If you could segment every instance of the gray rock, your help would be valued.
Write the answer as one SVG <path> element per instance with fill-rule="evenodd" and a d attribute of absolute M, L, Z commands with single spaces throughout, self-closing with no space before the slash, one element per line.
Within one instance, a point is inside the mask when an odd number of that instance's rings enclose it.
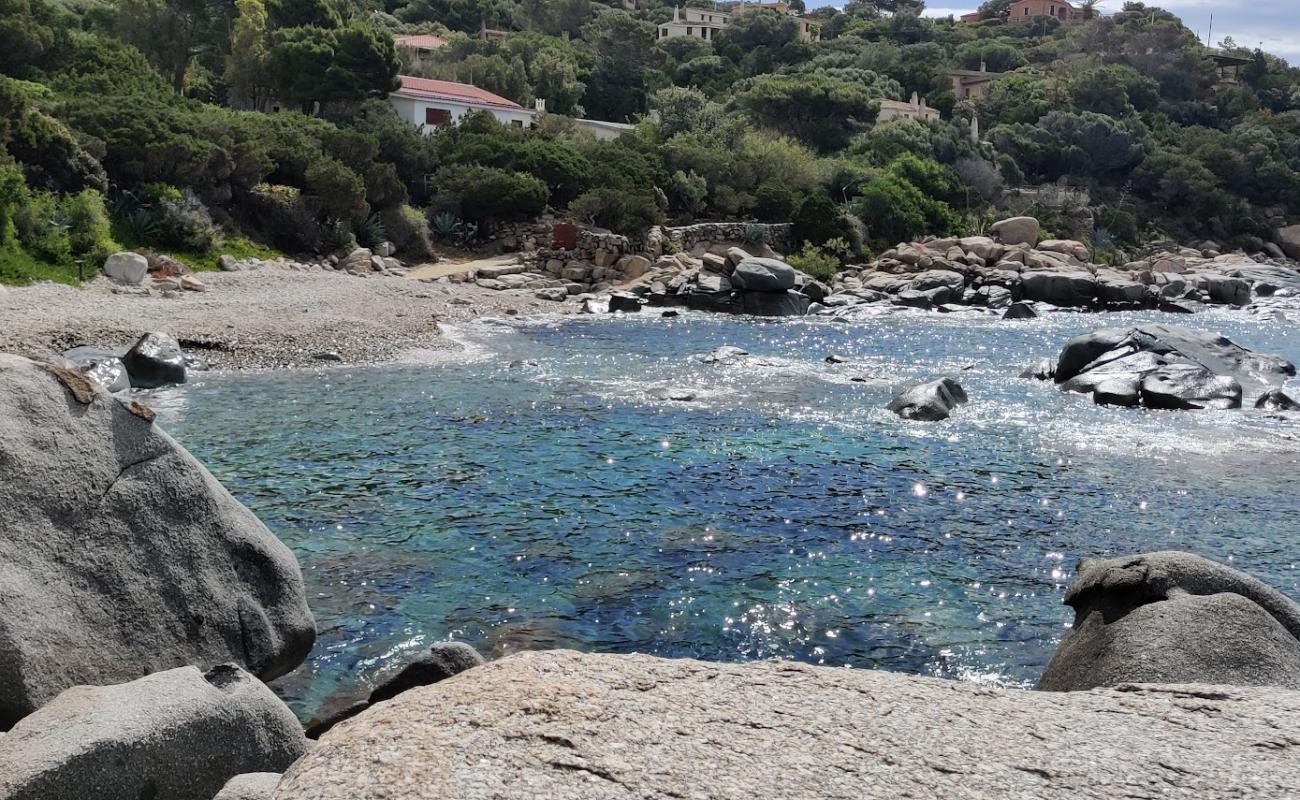
<path fill-rule="evenodd" d="M 1097 285 L 1095 277 L 1085 272 L 1030 272 L 1023 275 L 1021 284 L 1023 297 L 1027 300 L 1041 301 L 1060 306 L 1086 306 L 1093 302 L 1097 294 Z"/>
<path fill-rule="evenodd" d="M 569 297 L 570 293 L 566 287 L 541 288 L 535 292 L 535 296 L 539 299 L 555 302 L 563 302 Z"/>
<path fill-rule="evenodd" d="M 148 262 L 145 256 L 131 252 L 120 252 L 109 256 L 103 266 L 103 273 L 115 283 L 124 286 L 138 286 L 144 279 L 148 273 Z"/>
<path fill-rule="evenodd" d="M 131 387 L 130 379 L 124 364 L 110 349 L 82 346 L 63 352 L 63 358 L 87 377 L 110 392 L 128 391 Z"/>
<path fill-rule="evenodd" d="M 904 419 L 926 421 L 939 421 L 948 418 L 953 410 L 959 405 L 968 402 L 968 397 L 965 391 L 954 379 L 944 378 L 912 387 L 899 394 L 885 407 Z"/>
<path fill-rule="evenodd" d="M 851 800 L 906 798 L 989 800 L 1156 798 L 1184 797 L 1205 800 L 1291 797 L 1295 791 L 1294 729 L 1300 728 L 1300 693 L 1264 688 L 1137 686 L 1077 693 L 1032 692 L 870 670 L 821 667 L 781 660 L 733 664 L 644 656 L 545 651 L 520 653 L 473 670 L 465 676 L 402 695 L 343 724 L 284 774 L 276 800 L 354 800 L 388 798 L 456 798 L 460 800 L 601 800 L 674 797 Z"/>
<path fill-rule="evenodd" d="M 367 274 L 372 271 L 374 254 L 367 248 L 357 248 L 339 262 L 338 269 L 355 274 Z"/>
<path fill-rule="evenodd" d="M 757 316 L 781 317 L 786 316 L 802 316 L 807 314 L 811 303 L 809 298 L 795 291 L 778 292 L 758 291 L 746 291 L 739 294 L 733 307 L 736 312 Z"/>
<path fill-rule="evenodd" d="M 1230 376 L 1215 375 L 1203 367 L 1192 364 L 1173 364 L 1159 368 L 1142 378 L 1140 386 L 1142 404 L 1148 408 L 1172 410 L 1233 409 L 1241 407 L 1243 390 L 1239 382 Z"/>
<path fill-rule="evenodd" d="M 132 387 L 148 389 L 170 384 L 186 383 L 187 371 L 183 353 L 175 338 L 166 333 L 149 333 L 142 336 L 121 359 L 127 370 Z"/>
<path fill-rule="evenodd" d="M 1251 298 L 1251 290 L 1250 285 L 1245 279 L 1218 275 L 1205 275 L 1206 290 L 1212 302 L 1237 306 L 1249 305 Z"/>
<path fill-rule="evenodd" d="M 911 283 L 911 287 L 914 291 L 923 292 L 938 288 L 947 290 L 947 297 L 960 296 L 960 292 L 964 285 L 964 278 L 960 273 L 944 270 L 929 270 L 916 274 Z"/>
<path fill-rule="evenodd" d="M 1240 571 L 1188 553 L 1168 551 L 1123 558 L 1081 562 L 1064 601 L 1075 610 L 1075 623 L 1053 656 L 1037 688 L 1050 691 L 1072 691 L 1131 683 L 1196 683 L 1300 688 L 1300 607 L 1269 586 Z"/>
<path fill-rule="evenodd" d="M 1122 376 L 1102 380 L 1096 386 L 1093 393 L 1094 404 L 1127 407 L 1134 407 L 1139 405 L 1141 397 L 1139 380 L 1131 376 Z"/>
<path fill-rule="evenodd" d="M 374 254 L 382 258 L 386 258 L 394 256 L 397 251 L 394 244 L 386 241 L 381 243 L 373 249 Z"/>
<path fill-rule="evenodd" d="M 893 304 L 900 306 L 913 308 L 928 309 L 932 308 L 935 301 L 931 293 L 908 289 L 897 293 L 892 299 Z M 946 290 L 939 291 L 946 293 Z"/>
<path fill-rule="evenodd" d="M 1300 225 L 1294 225 L 1278 229 L 1275 233 L 1275 239 L 1276 243 L 1288 258 L 1300 261 Z"/>
<path fill-rule="evenodd" d="M 1289 395 L 1279 389 L 1272 389 L 1259 397 L 1254 404 L 1254 408 L 1272 411 L 1291 411 L 1300 410 L 1300 404 Z"/>
<path fill-rule="evenodd" d="M 232 272 L 239 271 L 240 267 L 239 263 L 234 256 L 227 254 L 222 254 L 218 260 L 218 265 L 221 271 Z"/>
<path fill-rule="evenodd" d="M 230 779 L 222 789 L 212 800 L 271 800 L 275 790 L 281 778 L 281 774 L 272 772 L 258 772 L 238 775 Z"/>
<path fill-rule="evenodd" d="M 1039 316 L 1032 302 L 1015 302 L 1007 307 L 1002 317 L 1005 320 L 1015 320 L 1035 318 Z"/>
<path fill-rule="evenodd" d="M 1140 353 L 1148 353 L 1157 358 L 1145 369 L 1144 374 L 1167 364 L 1189 364 L 1201 366 L 1213 374 L 1232 377 L 1244 386 L 1263 389 L 1281 384 L 1285 378 L 1296 374 L 1295 366 L 1280 356 L 1252 352 L 1239 346 L 1221 335 L 1193 330 L 1182 326 L 1147 324 L 1129 328 L 1113 328 L 1099 329 L 1070 340 L 1063 349 L 1057 364 L 1055 381 L 1063 383 L 1086 371 L 1097 369 L 1106 364 Z"/>
<path fill-rule="evenodd" d="M 482 288 L 499 291 L 504 290 L 507 288 L 506 284 L 499 280 L 490 278 L 478 278 L 476 281 L 476 285 Z"/>
<path fill-rule="evenodd" d="M 484 658 L 470 645 L 458 642 L 440 642 L 432 645 L 415 659 L 401 668 L 399 672 L 378 685 L 369 695 L 369 702 L 373 704 L 389 700 L 401 693 L 420 686 L 430 685 L 485 663 Z"/>
<path fill-rule="evenodd" d="M 779 293 L 792 289 L 796 286 L 796 271 L 786 263 L 775 259 L 747 257 L 737 265 L 731 277 L 732 284 L 738 289 L 750 291 Z"/>
<path fill-rule="evenodd" d="M 1050 359 L 1041 359 L 1036 362 L 1022 371 L 1018 376 L 1022 379 L 1049 380 L 1053 377 L 1055 369 L 1054 364 Z"/>
<path fill-rule="evenodd" d="M 617 292 L 610 295 L 608 310 L 610 313 L 621 312 L 630 313 L 639 312 L 644 303 L 640 298 L 633 294 L 622 292 Z"/>
<path fill-rule="evenodd" d="M 291 670 L 304 659 L 316 635 L 298 566 L 291 552 L 179 445 L 152 424 L 153 412 L 136 402 L 118 401 L 72 370 L 45 367 L 21 358 L 0 354 L 0 554 L 0 730 L 6 729 L 71 686 L 122 682 L 182 664 L 209 666 L 234 660 L 268 681 Z"/>
<path fill-rule="evenodd" d="M 706 274 L 699 274 L 696 284 L 696 291 L 708 293 L 717 293 L 730 292 L 732 289 L 732 283 L 728 278 L 720 274 Z"/>
<path fill-rule="evenodd" d="M 100 800 L 139 800 L 146 797 L 173 800 L 209 800 L 235 775 L 253 772 L 281 772 L 304 754 L 308 746 L 296 717 L 269 688 L 234 664 L 216 666 L 206 673 L 190 666 L 159 672 L 125 684 L 71 687 L 5 734 L 0 752 L 0 795 L 9 800 L 43 800 L 90 797 Z"/>
<path fill-rule="evenodd" d="M 1016 217 L 1002 220 L 990 226 L 990 230 L 997 238 L 1000 243 L 1007 245 L 1016 245 L 1021 244 L 1033 247 L 1037 245 L 1040 231 L 1040 223 L 1036 218 L 1027 217 Z"/>

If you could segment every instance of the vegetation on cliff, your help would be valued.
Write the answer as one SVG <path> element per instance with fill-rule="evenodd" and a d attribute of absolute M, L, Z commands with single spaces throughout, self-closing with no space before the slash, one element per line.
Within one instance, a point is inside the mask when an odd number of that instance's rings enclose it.
<path fill-rule="evenodd" d="M 127 0 L 53 3 L 46 0 L 0 0 L 0 280 L 71 276 L 119 246 L 168 248 L 200 256 L 255 242 L 293 252 L 321 252 L 390 239 L 412 259 L 429 253 L 431 237 L 485 233 L 499 222 L 532 216 L 550 204 L 588 222 L 631 233 L 658 221 L 721 218 L 798 221 L 811 258 L 844 258 L 920 235 L 973 231 L 998 210 L 1037 214 L 1053 234 L 1088 238 L 1101 254 L 1154 238 L 1205 239 L 1256 247 L 1300 205 L 1300 73 L 1272 56 L 1225 45 L 1221 52 L 1242 57 L 1229 77 L 1174 15 L 1138 3 L 1076 25 L 1007 23 L 998 2 L 985 4 L 985 21 L 973 24 L 920 17 L 918 3 L 863 2 L 808 13 L 821 22 L 821 42 L 803 42 L 792 19 L 768 9 L 740 14 L 713 40 L 656 38 L 656 25 L 672 18 L 671 5 L 655 0 L 611 7 L 588 0 L 237 0 Z M 385 100 L 399 72 L 470 82 L 523 104 L 543 97 L 550 112 L 533 131 L 509 130 L 484 115 L 427 137 L 401 121 Z M 945 119 L 876 121 L 880 100 L 908 98 L 914 91 Z M 974 101 L 954 97 L 950 71 L 981 68 L 1008 73 Z M 577 116 L 638 124 L 615 141 L 596 141 L 566 120 Z M 437 32 L 449 43 L 417 58 L 394 47 L 393 32 Z M 505 37 L 479 37 L 482 28 L 506 30 Z"/>

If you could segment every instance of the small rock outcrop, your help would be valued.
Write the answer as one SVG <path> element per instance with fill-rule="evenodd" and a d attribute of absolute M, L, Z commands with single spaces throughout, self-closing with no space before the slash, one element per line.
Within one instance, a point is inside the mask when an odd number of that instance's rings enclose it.
<path fill-rule="evenodd" d="M 183 664 L 209 666 L 234 661 L 267 680 L 290 671 L 305 658 L 316 636 L 298 564 L 292 553 L 185 450 L 152 423 L 154 413 L 140 403 L 120 400 L 97 388 L 76 371 L 0 354 L 0 613 L 0 731 L 8 728 L 71 686 L 119 683 Z"/>
<path fill-rule="evenodd" d="M 131 388 L 130 378 L 124 363 L 109 349 L 86 346 L 79 346 L 63 353 L 63 358 L 69 366 L 82 372 L 87 378 L 111 392 L 127 391 Z"/>
<path fill-rule="evenodd" d="M 957 381 L 948 377 L 911 387 L 898 395 L 885 407 L 904 419 L 924 421 L 940 421 L 948 418 L 957 406 L 968 402 L 967 394 Z"/>
<path fill-rule="evenodd" d="M 124 286 L 137 286 L 141 284 L 149 272 L 149 262 L 145 256 L 132 252 L 119 252 L 108 257 L 103 266 L 103 273 L 116 284 Z"/>
<path fill-rule="evenodd" d="M 211 800 L 233 776 L 254 772 L 282 772 L 307 751 L 307 742 L 294 714 L 267 686 L 231 663 L 203 672 L 192 666 L 156 673 L 125 684 L 72 687 L 0 738 L 0 796 L 10 800 L 94 797 L 98 800 L 139 800 L 144 797 L 172 800 Z"/>
<path fill-rule="evenodd" d="M 1134 386 L 1141 406 L 1157 409 L 1239 409 L 1247 399 L 1252 404 L 1296 372 L 1295 366 L 1281 356 L 1257 353 L 1241 347 L 1221 335 L 1201 332 L 1180 326 L 1151 324 L 1127 328 L 1099 329 L 1070 340 L 1062 350 L 1054 372 L 1054 380 L 1065 390 L 1094 395 L 1097 403 L 1127 406 Z"/>
<path fill-rule="evenodd" d="M 432 645 L 374 688 L 367 699 L 352 702 L 341 710 L 308 726 L 307 733 L 308 738 L 317 739 L 343 721 L 353 717 L 375 704 L 389 700 L 408 690 L 433 684 L 485 663 L 485 659 L 470 645 L 457 642 L 440 642 Z"/>
<path fill-rule="evenodd" d="M 1065 693 L 994 690 L 973 683 L 778 661 L 731 664 L 644 656 L 544 651 L 515 654 L 433 686 L 411 690 L 340 725 L 283 775 L 274 800 L 360 800 L 364 798 L 456 798 L 460 800 L 598 799 L 683 797 L 860 799 L 867 798 L 1059 798 L 1110 800 L 1117 797 L 1278 798 L 1294 795 L 1296 768 L 1292 732 L 1300 723 L 1300 692 L 1196 686 L 1125 686 L 1121 690 Z"/>
<path fill-rule="evenodd" d="M 1211 684 L 1300 688 L 1300 607 L 1279 592 L 1243 572 L 1188 553 L 1166 551 L 1124 558 L 1082 561 L 1064 600 L 1075 610 L 1075 621 L 1041 677 L 1038 689 L 1050 691 L 1074 691 L 1132 683 Z"/>

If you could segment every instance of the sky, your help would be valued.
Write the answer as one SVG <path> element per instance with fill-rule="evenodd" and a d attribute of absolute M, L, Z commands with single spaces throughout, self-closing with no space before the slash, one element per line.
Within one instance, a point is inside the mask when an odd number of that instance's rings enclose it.
<path fill-rule="evenodd" d="M 1146 0 L 1147 5 L 1163 8 L 1179 16 L 1189 29 L 1199 33 L 1203 41 L 1210 32 L 1210 21 L 1213 14 L 1213 44 L 1217 44 L 1226 36 L 1231 36 L 1239 47 L 1260 47 L 1265 51 L 1285 59 L 1293 66 L 1300 65 L 1300 6 L 1298 0 Z M 929 0 L 926 15 L 944 17 L 950 14 L 957 16 L 975 10 L 981 0 Z M 1123 7 L 1123 0 L 1103 0 L 1100 6 L 1104 14 L 1117 11 Z"/>

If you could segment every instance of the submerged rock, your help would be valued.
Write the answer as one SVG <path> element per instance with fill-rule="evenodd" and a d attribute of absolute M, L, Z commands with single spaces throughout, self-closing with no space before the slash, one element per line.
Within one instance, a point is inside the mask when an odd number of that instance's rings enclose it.
<path fill-rule="evenodd" d="M 75 368 L 81 371 L 86 377 L 110 392 L 128 391 L 131 387 L 130 379 L 125 364 L 112 351 L 105 348 L 83 346 L 70 349 L 63 353 L 63 358 Z"/>
<path fill-rule="evenodd" d="M 948 418 L 953 410 L 959 405 L 968 402 L 968 397 L 965 391 L 954 379 L 943 378 L 935 381 L 911 387 L 898 395 L 887 405 L 887 409 L 905 419 L 925 421 L 939 421 Z"/>
<path fill-rule="evenodd" d="M 622 312 L 640 312 L 643 302 L 640 298 L 633 294 L 622 292 L 617 292 L 610 295 L 609 299 L 608 308 L 609 313 Z"/>
<path fill-rule="evenodd" d="M 0 795 L 8 800 L 44 800 L 91 797 L 100 800 L 210 800 L 232 777 L 249 772 L 282 772 L 307 751 L 307 742 L 295 716 L 269 688 L 234 664 L 217 666 L 205 673 L 192 666 L 159 672 L 122 685 L 72 687 L 17 725 L 0 740 Z"/>
<path fill-rule="evenodd" d="M 1032 302 L 1016 302 L 1007 307 L 1002 317 L 1005 320 L 1010 320 L 1029 319 L 1038 317 L 1038 314 Z"/>
<path fill-rule="evenodd" d="M 1133 683 L 1220 684 L 1300 688 L 1300 607 L 1276 590 L 1242 572 L 1189 553 L 1168 551 L 1115 559 L 1082 561 L 1064 600 L 1075 610 L 1075 622 L 1048 665 L 1037 688 L 1049 691 L 1071 691 Z"/>
<path fill-rule="evenodd" d="M 1200 800 L 1291 795 L 1297 771 L 1288 732 L 1300 726 L 1300 694 L 1273 689 L 1131 686 L 1119 691 L 1062 693 L 992 690 L 974 683 L 779 661 L 728 664 L 645 656 L 546 651 L 515 654 L 434 686 L 412 690 L 343 724 L 286 772 L 274 795 L 279 800 L 360 800 L 364 798 L 456 798 L 462 800 L 661 798 L 677 796 L 721 798 L 1070 798 L 1077 800 L 1180 794 Z"/>
<path fill-rule="evenodd" d="M 748 355 L 748 351 L 742 349 L 738 347 L 724 345 L 708 353 L 699 354 L 695 357 L 702 363 L 708 364 L 729 363 Z"/>
<path fill-rule="evenodd" d="M 120 401 L 95 387 L 75 371 L 43 366 L 19 357 L 0 355 L 0 624 L 0 730 L 6 729 L 72 685 L 119 683 L 183 663 L 207 667 L 233 660 L 266 680 L 297 667 L 310 649 L 316 634 L 298 565 L 292 553 L 178 444 L 152 424 L 153 412 L 140 404 Z"/>
<path fill-rule="evenodd" d="M 1260 396 L 1254 403 L 1254 408 L 1275 411 L 1291 411 L 1300 410 L 1300 404 L 1289 395 L 1279 389 L 1273 389 Z"/>

